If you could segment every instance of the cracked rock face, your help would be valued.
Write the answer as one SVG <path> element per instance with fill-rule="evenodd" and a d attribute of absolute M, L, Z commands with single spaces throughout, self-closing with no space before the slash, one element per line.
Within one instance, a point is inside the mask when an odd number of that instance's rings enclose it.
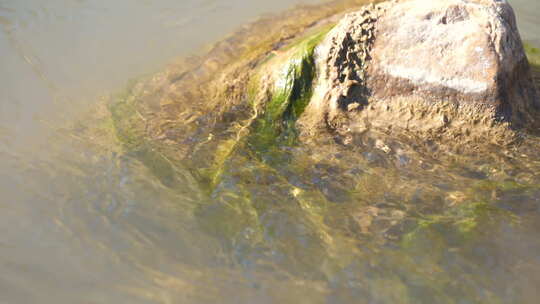
<path fill-rule="evenodd" d="M 341 134 L 375 128 L 391 132 L 399 129 L 415 132 L 422 136 L 479 139 L 488 136 L 498 143 L 511 140 L 513 130 L 525 127 L 531 124 L 540 105 L 538 94 L 531 79 L 530 70 L 516 24 L 514 13 L 508 2 L 503 0 L 405 0 L 369 6 L 358 12 L 347 15 L 329 34 L 316 51 L 318 74 L 314 95 L 304 117 L 298 122 L 305 133 L 312 133 L 319 128 L 329 128 Z"/>

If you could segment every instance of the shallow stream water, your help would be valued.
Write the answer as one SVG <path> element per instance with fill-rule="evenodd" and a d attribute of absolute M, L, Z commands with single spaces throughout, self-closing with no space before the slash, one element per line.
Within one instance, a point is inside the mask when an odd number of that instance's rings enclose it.
<path fill-rule="evenodd" d="M 98 139 L 93 142 L 72 127 L 73 122 L 86 128 L 82 114 L 99 105 L 100 96 L 120 90 L 130 78 L 157 71 L 178 56 L 204 52 L 205 47 L 259 16 L 287 9 L 300 1 L 234 1 L 61 0 L 0 0 L 0 217 L 0 304 L 55 303 L 476 303 L 536 303 L 540 297 L 540 161 L 540 139 L 531 135 L 520 148 L 471 157 L 449 156 L 443 159 L 414 154 L 399 142 L 373 143 L 359 138 L 357 147 L 334 147 L 311 150 L 306 147 L 279 147 L 280 152 L 260 155 L 247 148 L 231 158 L 221 181 L 211 192 L 197 182 L 190 172 L 177 165 L 169 177 L 163 178 L 136 155 L 123 153 Z M 524 40 L 540 46 L 540 2 L 533 0 L 513 0 Z"/>

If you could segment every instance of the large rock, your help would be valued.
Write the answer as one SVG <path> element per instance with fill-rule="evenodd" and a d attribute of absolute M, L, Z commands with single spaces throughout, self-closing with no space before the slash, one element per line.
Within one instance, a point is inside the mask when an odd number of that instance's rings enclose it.
<path fill-rule="evenodd" d="M 304 135 L 312 134 L 321 128 L 329 128 L 343 135 L 375 128 L 387 132 L 410 131 L 426 138 L 464 138 L 468 142 L 481 140 L 501 143 L 511 141 L 515 134 L 514 130 L 530 125 L 540 105 L 537 92 L 531 79 L 530 69 L 516 24 L 514 13 L 508 2 L 503 0 L 405 0 L 367 7 L 342 19 L 316 50 L 318 78 L 312 100 L 299 122 Z"/>

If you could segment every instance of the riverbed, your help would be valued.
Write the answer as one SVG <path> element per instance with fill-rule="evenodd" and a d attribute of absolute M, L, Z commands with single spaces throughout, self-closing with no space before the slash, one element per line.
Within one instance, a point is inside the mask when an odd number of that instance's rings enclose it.
<path fill-rule="evenodd" d="M 173 182 L 166 182 L 136 155 L 125 154 L 101 138 L 90 140 L 83 135 L 85 113 L 90 109 L 101 114 L 102 97 L 123 89 L 130 79 L 153 73 L 179 57 L 204 53 L 210 45 L 245 24 L 267 14 L 277 14 L 299 3 L 308 4 L 318 1 L 171 1 L 0 0 L 0 146 L 0 303 L 429 303 L 437 299 L 442 303 L 536 303 L 540 281 L 540 159 L 538 138 L 529 138 L 530 148 L 510 155 L 498 151 L 475 159 L 443 161 L 402 154 L 390 155 L 368 145 L 359 151 L 306 151 L 296 147 L 287 155 L 298 162 L 278 162 L 268 169 L 257 160 L 237 156 L 227 177 L 211 194 L 195 180 L 188 170 L 175 168 Z M 523 39 L 540 46 L 540 3 L 535 0 L 513 0 Z M 315 163 L 307 170 L 301 160 L 305 152 L 332 161 Z"/>

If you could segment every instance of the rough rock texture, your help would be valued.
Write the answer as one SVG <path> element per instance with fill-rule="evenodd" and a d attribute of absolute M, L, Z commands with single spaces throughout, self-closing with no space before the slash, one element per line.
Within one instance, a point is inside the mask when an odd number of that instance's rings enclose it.
<path fill-rule="evenodd" d="M 529 126 L 540 107 L 540 102 L 530 74 L 530 69 L 516 24 L 514 13 L 508 2 L 497 0 L 405 0 L 371 6 L 359 12 L 347 15 L 330 33 L 316 50 L 319 75 L 312 101 L 299 123 L 304 134 L 312 134 L 322 127 L 343 135 L 375 128 L 388 132 L 407 130 L 427 138 L 464 138 L 467 143 L 488 137 L 490 142 L 503 143 L 513 140 L 516 129 Z"/>
<path fill-rule="evenodd" d="M 371 46 L 375 36 L 375 23 L 384 9 L 383 6 L 364 6 L 360 11 L 349 14 L 329 33 L 324 41 L 317 48 L 315 52 L 317 71 L 318 75 L 313 96 L 306 113 L 298 123 L 308 125 L 316 125 L 325 120 L 331 120 L 341 112 L 358 108 L 360 104 L 366 104 L 370 93 L 367 88 L 366 79 L 367 64 L 370 59 Z"/>

